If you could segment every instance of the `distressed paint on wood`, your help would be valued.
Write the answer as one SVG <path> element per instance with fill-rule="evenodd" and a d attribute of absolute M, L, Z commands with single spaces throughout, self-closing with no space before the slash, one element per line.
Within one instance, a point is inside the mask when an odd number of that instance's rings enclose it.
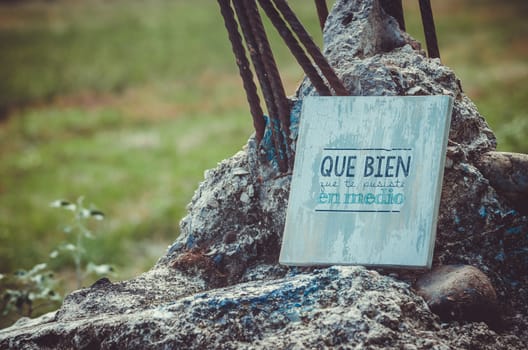
<path fill-rule="evenodd" d="M 431 266 L 452 105 L 452 99 L 448 96 L 410 96 L 406 97 L 308 97 L 303 102 L 302 116 L 280 259 L 281 264 L 298 265 L 352 264 L 423 268 Z"/>

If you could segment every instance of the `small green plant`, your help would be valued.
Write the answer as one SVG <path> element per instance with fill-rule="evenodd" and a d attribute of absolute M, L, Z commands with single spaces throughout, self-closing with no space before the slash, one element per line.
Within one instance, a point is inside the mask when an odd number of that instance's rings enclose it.
<path fill-rule="evenodd" d="M 86 208 L 83 204 L 83 197 L 79 197 L 76 203 L 63 200 L 57 200 L 51 203 L 51 207 L 60 208 L 71 211 L 73 216 L 72 223 L 64 228 L 64 232 L 69 235 L 73 235 L 74 242 L 66 241 L 60 245 L 58 249 L 51 252 L 50 257 L 54 258 L 58 257 L 60 253 L 66 253 L 71 255 L 75 266 L 75 272 L 77 288 L 81 288 L 83 281 L 88 274 L 103 275 L 107 275 L 113 272 L 113 267 L 107 264 L 98 265 L 91 262 L 87 262 L 83 270 L 83 262 L 85 260 L 86 251 L 84 245 L 84 239 L 92 239 L 94 236 L 86 224 L 86 221 L 90 219 L 100 220 L 104 220 L 104 213 L 98 210 Z"/>
<path fill-rule="evenodd" d="M 31 317 L 40 309 L 49 309 L 57 306 L 61 300 L 61 296 L 56 290 L 57 281 L 46 263 L 39 263 L 28 270 L 20 269 L 11 274 L 0 274 L 0 314 L 4 317 L 16 314 L 20 317 L 24 316 Z M 88 274 L 101 275 L 107 275 L 113 272 L 112 266 L 106 264 L 98 265 L 88 261 L 83 270 L 83 263 L 85 259 L 86 252 L 83 241 L 94 237 L 85 221 L 91 219 L 100 220 L 104 219 L 104 214 L 98 210 L 86 208 L 83 204 L 83 197 L 79 197 L 76 203 L 63 200 L 57 200 L 51 203 L 51 207 L 62 208 L 73 213 L 72 223 L 64 228 L 65 233 L 74 236 L 73 242 L 65 241 L 58 248 L 50 253 L 50 258 L 56 258 L 62 253 L 69 253 L 74 261 L 77 287 L 81 288 L 84 279 Z M 6 325 L 5 321 L 0 323 L 0 327 Z"/>
<path fill-rule="evenodd" d="M 61 299 L 60 294 L 55 291 L 56 281 L 52 272 L 49 271 L 45 263 L 35 265 L 31 270 L 19 270 L 12 274 L 6 275 L 0 273 L 0 292 L 1 294 L 0 309 L 2 316 L 6 316 L 16 311 L 19 316 L 24 316 L 31 317 L 35 311 L 41 308 L 46 308 L 57 304 Z"/>

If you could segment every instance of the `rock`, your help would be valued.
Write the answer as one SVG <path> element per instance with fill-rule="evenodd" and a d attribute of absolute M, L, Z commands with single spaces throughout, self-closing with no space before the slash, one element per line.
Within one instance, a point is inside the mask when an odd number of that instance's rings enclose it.
<path fill-rule="evenodd" d="M 30 332 L 22 332 L 14 327 L 0 332 L 0 348 L 5 349 L 23 344 L 25 349 L 117 348 L 190 349 L 329 348 L 364 348 L 375 349 L 398 348 L 424 348 L 451 349 L 453 341 L 438 332 L 440 328 L 434 315 L 430 313 L 424 301 L 413 293 L 407 284 L 360 267 L 333 267 L 306 273 L 291 272 L 286 277 L 270 281 L 257 280 L 219 289 L 193 293 L 160 304 L 153 302 L 147 307 L 137 308 L 132 312 L 84 314 L 66 312 L 52 321 L 46 320 Z M 480 349 L 514 348 L 523 345 L 514 339 L 504 339 L 488 329 L 482 329 L 477 336 L 486 338 L 486 344 Z M 474 344 L 480 344 L 477 337 L 468 335 Z M 69 298 L 64 305 L 77 302 Z M 115 295 L 115 291 L 107 290 L 110 296 Z"/>
<path fill-rule="evenodd" d="M 498 152 L 490 151 L 481 155 L 477 160 L 476 165 L 483 174 L 490 182 L 490 183 L 500 194 L 508 199 L 514 206 L 518 210 L 528 215 L 528 155 L 508 152 Z"/>
<path fill-rule="evenodd" d="M 254 141 L 251 139 L 244 151 L 238 153 L 231 159 L 221 162 L 217 168 L 207 172 L 204 181 L 197 190 L 189 206 L 189 213 L 181 222 L 181 233 L 177 240 L 170 248 L 166 255 L 159 260 L 157 265 L 177 267 L 181 270 L 194 269 L 206 280 L 216 287 L 237 283 L 248 267 L 258 264 L 276 264 L 280 247 L 281 231 L 276 230 L 284 225 L 289 183 L 289 177 L 273 177 L 261 171 Z M 195 253 L 200 252 L 211 261 L 213 265 L 203 262 L 202 267 L 187 267 L 185 261 L 181 265 L 183 257 L 191 252 Z M 240 200 L 242 193 L 251 194 L 251 200 L 247 202 Z M 241 167 L 249 173 L 242 176 L 238 175 Z M 211 200 L 219 204 L 214 206 L 210 205 Z M 236 236 L 236 240 L 231 238 Z"/>
<path fill-rule="evenodd" d="M 498 305 L 503 311 L 504 327 L 499 334 L 481 322 L 451 322 L 442 324 L 408 284 L 360 267 L 288 268 L 278 265 L 278 259 L 289 193 L 290 175 L 276 173 L 273 168 L 262 162 L 253 136 L 241 151 L 208 171 L 188 206 L 188 214 L 181 222 L 181 234 L 151 270 L 132 280 L 121 282 L 104 281 L 93 287 L 71 293 L 57 312 L 34 320 L 24 320 L 0 332 L 0 349 L 139 348 L 339 348 L 526 349 L 528 338 L 528 234 L 528 219 L 513 209 L 478 166 L 481 154 L 495 151 L 495 137 L 473 103 L 464 94 L 456 75 L 438 60 L 425 58 L 414 40 L 399 30 L 394 20 L 386 16 L 376 0 L 337 0 L 328 18 L 324 35 L 325 53 L 348 89 L 359 95 L 446 94 L 455 98 L 437 232 L 433 265 L 469 264 L 484 272 L 496 288 Z M 316 93 L 309 81 L 305 79 L 296 94 L 291 117 L 292 142 L 294 147 L 303 97 Z M 411 282 L 417 274 L 400 272 L 396 276 Z"/>
<path fill-rule="evenodd" d="M 432 271 L 420 277 L 415 286 L 417 294 L 424 298 L 432 312 L 440 316 L 443 321 L 459 320 L 466 321 L 484 321 L 491 325 L 498 325 L 500 318 L 496 292 L 490 281 L 484 273 L 475 267 L 466 265 L 446 265 L 434 268 Z"/>
<path fill-rule="evenodd" d="M 363 58 L 376 55 L 376 54 L 389 52 L 406 44 L 406 39 L 410 38 L 405 33 L 399 30 L 399 26 L 396 20 L 392 17 L 385 14 L 379 1 L 337 1 L 326 22 L 324 32 L 325 54 L 334 67 L 342 66 L 336 62 L 332 62 L 331 58 L 339 57 L 342 60 L 347 60 L 353 58 Z M 353 32 L 348 29 L 354 27 L 361 29 L 357 32 Z M 346 37 L 342 36 L 346 33 Z"/>

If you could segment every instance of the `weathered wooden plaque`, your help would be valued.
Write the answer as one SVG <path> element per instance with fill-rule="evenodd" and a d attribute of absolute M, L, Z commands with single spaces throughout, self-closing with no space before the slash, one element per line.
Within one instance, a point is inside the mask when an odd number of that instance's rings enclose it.
<path fill-rule="evenodd" d="M 279 262 L 288 265 L 309 265 L 350 264 L 423 268 L 431 266 L 452 105 L 452 99 L 447 96 L 414 96 L 410 97 L 308 97 L 303 101 L 302 114 L 285 229 Z"/>

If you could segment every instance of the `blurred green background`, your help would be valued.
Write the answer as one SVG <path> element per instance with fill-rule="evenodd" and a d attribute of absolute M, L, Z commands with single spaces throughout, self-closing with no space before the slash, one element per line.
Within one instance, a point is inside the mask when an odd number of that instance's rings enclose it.
<path fill-rule="evenodd" d="M 85 202 L 105 212 L 107 219 L 92 227 L 96 238 L 87 242 L 87 255 L 94 263 L 112 263 L 117 270 L 112 280 L 129 278 L 151 267 L 178 235 L 178 223 L 205 170 L 239 150 L 252 132 L 252 125 L 234 60 L 215 0 L 83 0 L 25 1 L 0 1 L 0 273 L 9 273 L 19 268 L 29 268 L 39 262 L 48 262 L 60 277 L 63 291 L 72 289 L 72 264 L 67 258 L 50 260 L 48 254 L 67 238 L 62 229 L 69 222 L 67 213 L 48 207 L 54 199 L 74 200 L 85 195 Z M 497 135 L 500 149 L 528 153 L 528 59 L 528 2 L 521 0 L 500 1 L 482 0 L 432 0 L 443 63 L 453 68 L 461 79 L 465 91 L 474 101 Z M 271 26 L 268 30 L 288 94 L 292 95 L 303 74 Z M 313 0 L 290 0 L 291 5 L 319 44 L 321 36 Z M 404 4 L 408 31 L 424 43 L 417 2 L 406 0 Z"/>

